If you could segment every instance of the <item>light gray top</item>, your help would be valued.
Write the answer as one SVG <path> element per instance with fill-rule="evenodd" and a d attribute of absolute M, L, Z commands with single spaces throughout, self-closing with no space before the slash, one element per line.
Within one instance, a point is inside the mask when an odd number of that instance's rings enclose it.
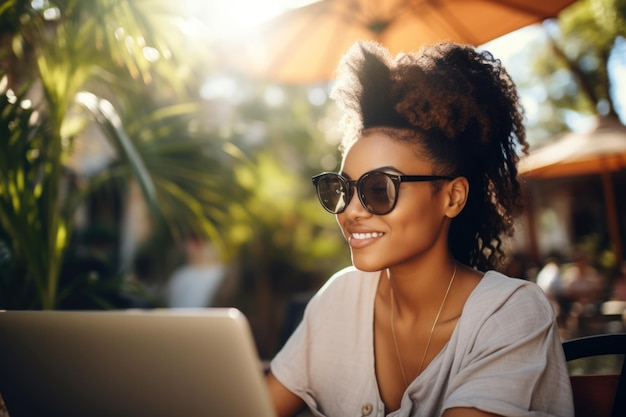
<path fill-rule="evenodd" d="M 410 385 L 403 396 L 400 409 L 387 416 L 440 416 L 446 409 L 456 407 L 471 407 L 506 416 L 573 416 L 572 393 L 561 343 L 555 323 L 553 309 L 540 288 L 532 283 L 491 271 L 486 273 L 467 301 L 449 342 L 429 365 Z M 350 267 L 336 273 L 313 298 L 308 305 L 302 322 L 271 364 L 272 372 L 280 382 L 306 402 L 315 416 L 329 417 L 356 416 L 384 416 L 384 406 L 379 393 L 375 372 L 373 333 L 374 303 L 380 272 L 366 273 Z"/>

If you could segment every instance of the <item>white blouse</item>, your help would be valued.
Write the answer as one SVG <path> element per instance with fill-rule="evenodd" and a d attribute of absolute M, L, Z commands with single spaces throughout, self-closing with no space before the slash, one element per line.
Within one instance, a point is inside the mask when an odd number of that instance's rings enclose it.
<path fill-rule="evenodd" d="M 488 271 L 468 299 L 449 342 L 423 372 L 411 382 L 403 396 L 400 408 L 387 416 L 439 417 L 446 409 L 457 407 L 471 407 L 506 416 L 557 416 L 570 417 L 574 415 L 571 388 L 561 343 L 555 323 L 553 309 L 540 288 L 531 282 L 507 277 L 495 271 Z M 380 272 L 368 273 L 350 267 L 336 273 L 310 301 L 300 325 L 271 363 L 271 371 L 281 383 L 304 400 L 316 417 L 384 416 L 384 404 L 380 397 L 375 373 L 373 331 L 374 305 Z"/>

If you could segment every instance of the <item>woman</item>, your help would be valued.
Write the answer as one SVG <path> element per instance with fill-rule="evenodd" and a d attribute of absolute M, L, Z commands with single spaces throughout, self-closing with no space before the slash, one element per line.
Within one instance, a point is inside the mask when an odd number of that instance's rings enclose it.
<path fill-rule="evenodd" d="M 462 45 L 443 43 L 392 58 L 387 50 L 373 42 L 356 43 L 341 61 L 333 96 L 347 113 L 341 173 L 324 173 L 313 178 L 322 206 L 334 214 L 351 250 L 353 266 L 336 273 L 308 304 L 302 323 L 272 362 L 267 382 L 279 417 L 295 415 L 306 403 L 315 416 L 548 416 L 573 416 L 571 388 L 551 305 L 537 285 L 492 271 L 502 259 L 501 236 L 512 232 L 512 221 L 521 204 L 520 188 L 516 175 L 517 151 L 527 149 L 518 94 L 508 74 L 492 56 Z"/>

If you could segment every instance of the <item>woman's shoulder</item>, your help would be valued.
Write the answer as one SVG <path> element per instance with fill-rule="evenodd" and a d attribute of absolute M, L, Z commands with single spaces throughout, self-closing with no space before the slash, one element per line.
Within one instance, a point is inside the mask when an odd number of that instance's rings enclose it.
<path fill-rule="evenodd" d="M 522 316 L 531 320 L 552 320 L 554 312 L 552 306 L 542 290 L 535 283 L 522 279 L 509 277 L 496 271 L 487 271 L 478 285 L 467 300 L 464 310 L 463 315 L 475 317 L 479 316 L 486 320 L 490 317 L 511 318 Z"/>
<path fill-rule="evenodd" d="M 515 294 L 515 296 L 525 296 L 534 297 L 538 295 L 543 295 L 542 291 L 535 283 L 523 279 L 510 277 L 504 274 L 494 270 L 490 270 L 484 274 L 478 286 L 472 295 L 483 297 L 507 298 Z"/>
<path fill-rule="evenodd" d="M 529 335 L 548 334 L 555 325 L 555 318 L 553 308 L 540 288 L 532 282 L 507 276 L 494 271 L 489 271 L 482 277 L 481 281 L 467 300 L 455 331 L 457 348 L 464 352 L 472 351 L 479 355 L 483 352 L 491 352 L 495 349 L 515 345 Z"/>

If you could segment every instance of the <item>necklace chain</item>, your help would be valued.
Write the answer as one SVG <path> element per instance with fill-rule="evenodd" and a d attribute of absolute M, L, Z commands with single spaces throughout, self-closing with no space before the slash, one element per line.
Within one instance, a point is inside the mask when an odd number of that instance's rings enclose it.
<path fill-rule="evenodd" d="M 429 349 L 434 331 L 438 323 L 439 318 L 448 296 L 457 271 L 457 265 L 455 261 L 454 270 L 443 299 L 431 328 L 426 346 L 418 370 L 417 375 L 420 375 Z M 393 288 L 390 283 L 390 323 L 396 354 L 403 379 L 406 388 L 408 388 L 408 381 L 404 367 L 402 362 L 396 335 L 395 329 L 394 312 L 395 308 L 394 303 L 394 295 Z M 389 280 L 389 271 L 387 271 L 387 276 Z"/>

